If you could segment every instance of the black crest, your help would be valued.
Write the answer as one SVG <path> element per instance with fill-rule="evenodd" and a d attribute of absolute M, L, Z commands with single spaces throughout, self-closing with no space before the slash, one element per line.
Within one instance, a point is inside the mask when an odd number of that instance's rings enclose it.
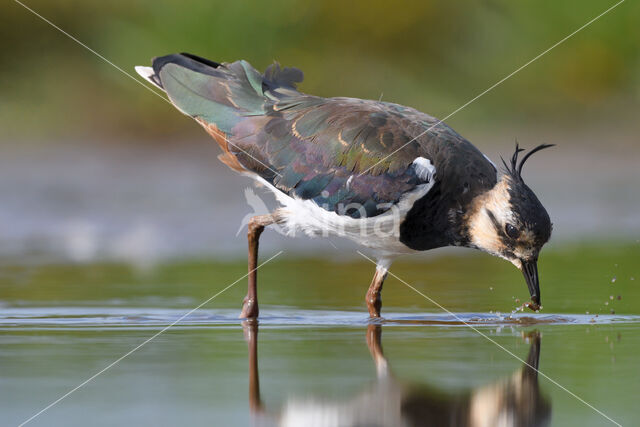
<path fill-rule="evenodd" d="M 521 174 L 524 164 L 530 156 L 539 151 L 547 148 L 555 146 L 555 144 L 542 144 L 536 147 L 531 150 L 518 162 L 519 153 L 527 150 L 519 147 L 518 141 L 516 141 L 515 151 L 511 158 L 510 165 L 501 156 L 501 159 L 506 169 L 506 172 L 514 179 L 518 181 L 523 181 Z"/>

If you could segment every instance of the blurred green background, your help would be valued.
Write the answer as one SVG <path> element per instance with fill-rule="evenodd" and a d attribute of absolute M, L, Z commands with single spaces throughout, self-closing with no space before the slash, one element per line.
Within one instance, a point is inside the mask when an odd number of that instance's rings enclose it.
<path fill-rule="evenodd" d="M 414 1 L 392 4 L 380 1 L 262 2 L 192 1 L 184 4 L 168 1 L 51 1 L 29 0 L 25 4 L 136 78 L 137 83 L 12 0 L 0 4 L 0 129 L 0 255 L 46 254 L 73 260 L 108 258 L 144 260 L 157 257 L 222 254 L 243 255 L 244 239 L 235 235 L 240 219 L 249 212 L 241 194 L 250 181 L 235 174 L 217 161 L 218 148 L 197 124 L 141 85 L 147 85 L 134 71 L 134 65 L 149 65 L 152 57 L 185 50 L 218 61 L 248 60 L 261 71 L 275 60 L 286 66 L 299 66 L 305 73 L 302 91 L 323 96 L 349 96 L 384 100 L 412 106 L 442 119 L 615 4 L 603 1 L 482 1 L 476 2 Z M 636 240 L 640 235 L 640 173 L 636 165 L 640 153 L 638 112 L 640 91 L 640 4 L 627 0 L 448 119 L 447 123 L 495 160 L 512 153 L 515 138 L 526 148 L 541 143 L 555 143 L 557 147 L 535 156 L 525 170 L 527 182 L 541 198 L 555 223 L 553 244 L 559 241 Z M 327 244 L 288 241 L 267 235 L 264 247 L 329 249 Z"/>
<path fill-rule="evenodd" d="M 306 72 L 301 91 L 324 96 L 352 96 L 407 104 L 442 119 L 616 3 L 612 1 L 315 1 L 168 1 L 24 0 L 25 4 L 135 77 L 138 84 L 13 1 L 0 3 L 0 366 L 7 367 L 0 376 L 0 425 L 18 424 L 246 273 L 246 239 L 240 222 L 251 211 L 246 202 L 250 180 L 235 174 L 217 161 L 218 148 L 198 125 L 146 89 L 132 67 L 149 64 L 153 56 L 186 51 L 221 62 L 245 59 L 261 70 L 275 60 Z M 495 161 L 512 153 L 516 137 L 527 149 L 542 142 L 558 144 L 530 159 L 523 173 L 554 221 L 554 235 L 539 259 L 544 309 L 537 325 L 544 333 L 541 370 L 624 425 L 636 420 L 638 338 L 640 226 L 640 121 L 640 2 L 626 1 L 446 121 Z M 288 239 L 269 230 L 261 238 L 261 261 L 283 250 L 283 256 L 261 270 L 262 378 L 271 410 L 283 405 L 288 395 L 346 396 L 357 392 L 375 377 L 364 342 L 367 313 L 363 297 L 374 268 L 343 241 Z M 244 279 L 183 323 L 127 358 L 35 421 L 45 425 L 86 425 L 86 413 L 96 425 L 143 423 L 209 425 L 213 423 L 248 424 L 246 350 L 236 317 L 246 285 Z M 497 313 L 509 313 L 528 297 L 522 274 L 502 260 L 468 250 L 446 248 L 395 262 L 393 272 L 449 309 L 473 319 L 477 311 L 497 323 L 476 326 L 522 357 L 526 354 L 521 336 L 535 320 L 503 324 Z M 520 364 L 463 326 L 388 326 L 385 333 L 390 362 L 401 376 L 417 382 L 469 389 L 511 374 Z M 385 285 L 383 315 L 419 324 L 421 316 L 442 311 L 391 277 Z M 553 400 L 552 425 L 603 425 L 604 418 L 545 380 L 540 389 Z M 272 198 L 257 189 L 254 193 L 268 204 Z"/>
<path fill-rule="evenodd" d="M 272 61 L 301 68 L 306 74 L 301 90 L 324 96 L 349 96 L 392 101 L 417 108 L 442 118 L 615 3 L 606 1 L 496 1 L 460 2 L 415 0 L 394 4 L 384 1 L 273 1 L 265 2 L 191 1 L 185 4 L 160 0 L 148 1 L 138 0 L 109 2 L 70 0 L 51 1 L 29 0 L 24 3 L 131 74 L 135 65 L 147 65 L 152 57 L 183 50 L 222 62 L 246 59 L 261 71 Z M 57 139 L 110 137 L 163 138 L 199 136 L 199 129 L 144 89 L 12 1 L 0 4 L 2 23 L 0 27 L 0 124 L 3 142 L 28 139 L 50 142 Z M 484 123 L 491 126 L 515 122 L 566 128 L 590 126 L 605 119 L 610 126 L 622 126 L 636 116 L 640 90 L 640 4 L 629 0 L 448 121 L 455 127 L 469 123 Z"/>

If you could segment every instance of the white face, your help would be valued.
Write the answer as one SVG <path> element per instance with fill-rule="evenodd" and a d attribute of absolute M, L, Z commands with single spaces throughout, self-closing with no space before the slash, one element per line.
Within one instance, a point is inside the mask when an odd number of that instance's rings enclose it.
<path fill-rule="evenodd" d="M 532 232 L 520 226 L 510 204 L 509 185 L 509 177 L 503 176 L 499 183 L 491 190 L 485 194 L 478 197 L 468 217 L 469 231 L 471 242 L 477 248 L 510 261 L 518 268 L 522 269 L 521 259 L 530 259 L 536 256 L 535 237 Z M 517 238 L 511 240 L 509 245 L 505 242 L 506 236 L 506 230 L 508 223 L 518 230 Z"/>

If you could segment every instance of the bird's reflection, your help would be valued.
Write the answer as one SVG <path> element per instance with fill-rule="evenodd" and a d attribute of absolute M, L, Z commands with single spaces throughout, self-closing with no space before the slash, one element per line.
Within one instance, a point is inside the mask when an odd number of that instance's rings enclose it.
<path fill-rule="evenodd" d="M 368 324 L 366 341 L 377 371 L 377 381 L 351 398 L 336 401 L 310 397 L 303 400 L 295 399 L 288 401 L 280 412 L 274 413 L 265 409 L 260 396 L 257 348 L 258 325 L 254 320 L 243 324 L 245 336 L 249 350 L 249 400 L 254 422 L 259 425 L 304 426 L 485 426 L 541 426 L 549 424 L 551 405 L 540 393 L 537 374 L 541 338 L 538 331 L 528 334 L 525 338 L 531 341 L 526 363 L 508 378 L 458 394 L 451 394 L 429 385 L 409 382 L 395 378 L 383 353 L 381 338 L 382 325 Z"/>

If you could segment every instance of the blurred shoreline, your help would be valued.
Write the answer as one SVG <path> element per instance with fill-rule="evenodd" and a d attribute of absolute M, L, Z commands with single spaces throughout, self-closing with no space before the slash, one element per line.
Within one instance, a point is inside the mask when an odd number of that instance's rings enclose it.
<path fill-rule="evenodd" d="M 537 155 L 525 167 L 525 179 L 547 208 L 555 225 L 551 246 L 580 241 L 635 241 L 640 235 L 640 199 L 639 194 L 640 123 L 636 120 L 640 92 L 639 5 L 628 1 L 584 27 L 607 8 L 596 0 L 584 1 L 579 8 L 556 2 L 477 2 L 418 1 L 399 8 L 384 2 L 254 2 L 194 1 L 182 8 L 171 2 L 51 2 L 32 0 L 28 6 L 112 63 L 105 62 L 15 2 L 0 5 L 6 24 L 0 27 L 0 181 L 0 258 L 30 262 L 47 260 L 82 262 L 121 260 L 139 264 L 184 257 L 244 258 L 246 241 L 240 222 L 251 212 L 244 191 L 254 183 L 228 170 L 216 158 L 219 149 L 194 122 L 148 90 L 134 72 L 135 65 L 148 65 L 154 56 L 187 51 L 222 63 L 244 59 L 261 71 L 274 61 L 301 69 L 305 76 L 300 91 L 324 97 L 341 96 L 383 100 L 413 107 L 442 119 L 473 99 L 472 103 L 445 121 L 496 162 L 512 154 L 516 138 L 524 148 L 547 142 L 558 146 Z M 289 239 L 268 231 L 260 242 L 265 251 L 283 249 L 295 254 L 332 256 L 335 246 L 354 249 L 353 245 L 338 239 Z M 261 199 L 273 204 L 272 194 Z"/>
<path fill-rule="evenodd" d="M 243 258 L 246 249 L 245 229 L 240 229 L 241 219 L 252 212 L 245 198 L 245 189 L 250 188 L 270 206 L 274 206 L 273 196 L 263 189 L 255 188 L 251 180 L 229 170 L 217 160 L 218 148 L 204 135 L 200 138 L 176 142 L 142 143 L 60 143 L 47 145 L 29 144 L 21 146 L 0 145 L 0 201 L 0 258 L 30 262 L 38 260 L 84 262 L 111 260 L 141 264 L 168 259 L 196 257 Z M 640 237 L 640 199 L 637 184 L 640 180 L 640 170 L 636 167 L 637 147 L 624 143 L 618 149 L 608 149 L 600 135 L 592 134 L 592 142 L 577 134 L 578 141 L 563 136 L 558 147 L 536 156 L 527 164 L 524 173 L 525 179 L 546 206 L 555 225 L 551 245 L 561 245 L 584 241 L 614 241 L 633 242 Z M 260 245 L 267 252 L 281 249 L 297 255 L 331 257 L 335 250 L 327 239 L 312 239 L 302 236 L 292 239 L 268 231 Z M 490 135 L 473 129 L 466 136 L 498 164 L 500 155 L 509 156 L 514 148 L 510 136 L 496 132 Z M 542 142 L 557 142 L 533 130 L 519 134 L 520 145 L 529 147 Z M 356 248 L 348 242 L 335 238 L 330 241 L 342 249 Z"/>

